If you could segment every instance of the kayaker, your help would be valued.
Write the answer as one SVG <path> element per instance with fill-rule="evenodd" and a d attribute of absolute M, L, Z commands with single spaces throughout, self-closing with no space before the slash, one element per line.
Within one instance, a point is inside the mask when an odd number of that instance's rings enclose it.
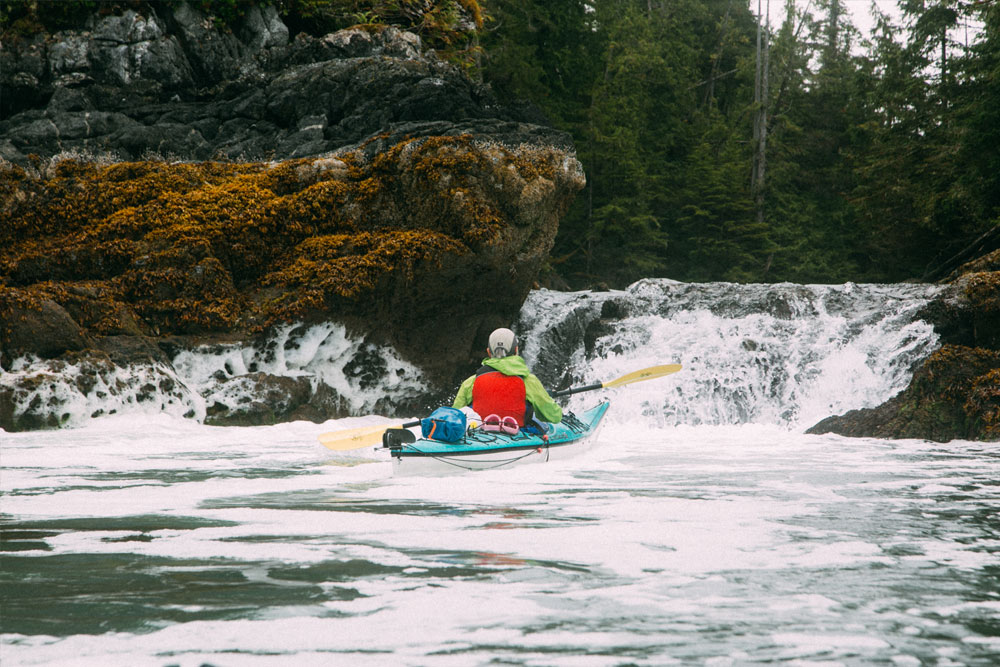
<path fill-rule="evenodd" d="M 481 368 L 463 382 L 453 403 L 453 407 L 460 408 L 471 405 L 472 409 L 482 417 L 496 415 L 501 419 L 512 416 L 517 422 L 519 427 L 537 428 L 541 433 L 547 430 L 542 422 L 556 423 L 562 421 L 562 409 L 549 395 L 537 377 L 532 374 L 525 361 L 519 354 L 519 349 L 514 332 L 506 328 L 498 328 L 489 336 L 488 357 L 483 360 Z"/>

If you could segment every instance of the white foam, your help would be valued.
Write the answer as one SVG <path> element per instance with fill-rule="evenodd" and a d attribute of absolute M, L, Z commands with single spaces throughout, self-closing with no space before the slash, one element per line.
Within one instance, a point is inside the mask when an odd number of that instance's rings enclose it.
<path fill-rule="evenodd" d="M 218 428 L 164 415 L 98 420 L 71 431 L 4 435 L 0 481 L 4 514 L 15 521 L 44 521 L 55 527 L 34 539 L 49 549 L 15 552 L 23 559 L 130 554 L 146 577 L 194 577 L 207 569 L 223 568 L 261 586 L 300 586 L 271 572 L 320 567 L 330 575 L 309 581 L 316 597 L 285 606 L 264 595 L 232 621 L 183 619 L 219 604 L 186 595 L 182 601 L 140 592 L 144 604 L 169 605 L 180 621 L 156 619 L 136 631 L 62 637 L 3 635 L 4 664 L 324 664 L 478 664 L 507 659 L 540 665 L 619 664 L 741 664 L 740 655 L 792 664 L 910 662 L 910 655 L 947 655 L 957 663 L 971 663 L 995 647 L 967 621 L 995 618 L 1000 607 L 994 599 L 976 600 L 998 547 L 988 524 L 954 518 L 985 516 L 994 503 L 999 460 L 975 443 L 951 442 L 946 457 L 934 443 L 804 436 L 775 425 L 654 427 L 648 420 L 606 427 L 590 455 L 561 463 L 438 479 L 393 478 L 387 460 L 344 466 L 350 459 L 320 446 L 315 437 L 323 431 L 388 421 L 375 417 L 245 428 Z M 160 517 L 137 541 L 127 517 Z M 371 563 L 377 573 L 355 575 L 336 566 L 357 561 Z M 92 516 L 89 528 L 59 521 Z M 336 597 L 346 587 L 359 596 Z"/>
<path fill-rule="evenodd" d="M 109 363 L 82 361 L 74 362 L 41 360 L 31 357 L 17 359 L 10 372 L 0 373 L 0 385 L 10 388 L 14 395 L 14 416 L 35 415 L 40 422 L 63 426 L 79 426 L 93 417 L 118 414 L 154 415 L 159 413 L 202 419 L 205 413 L 204 401 L 180 381 L 170 368 L 163 365 L 117 367 Z"/>
<path fill-rule="evenodd" d="M 309 326 L 288 325 L 277 328 L 271 338 L 257 345 L 219 344 L 179 352 L 170 365 L 157 363 L 147 366 L 118 367 L 106 362 L 85 361 L 71 363 L 24 357 L 13 362 L 11 371 L 0 374 L 0 386 L 10 387 L 15 393 L 15 418 L 30 413 L 49 425 L 79 427 L 92 418 L 113 415 L 152 415 L 161 413 L 204 421 L 208 406 L 218 403 L 233 407 L 259 400 L 254 373 L 307 379 L 313 392 L 322 384 L 334 389 L 342 410 L 354 414 L 368 414 L 395 401 L 408 400 L 420 395 L 427 388 L 421 371 L 389 348 L 376 346 L 349 336 L 342 324 L 326 323 Z"/>
<path fill-rule="evenodd" d="M 541 339 L 542 345 L 528 345 L 526 359 L 546 371 L 570 372 L 578 384 L 602 383 L 643 367 L 680 362 L 684 370 L 665 378 L 621 387 L 608 394 L 629 411 L 624 420 L 654 420 L 658 425 L 745 424 L 777 424 L 790 429 L 803 429 L 832 414 L 879 404 L 907 386 L 913 365 L 934 351 L 939 341 L 930 324 L 916 318 L 917 311 L 942 289 L 933 285 L 844 285 L 836 286 L 701 284 L 680 284 L 672 281 L 642 280 L 623 292 L 561 294 L 544 290 L 531 293 L 520 318 L 524 337 Z M 602 323 L 588 357 L 582 345 L 571 354 L 559 348 L 575 336 L 580 346 L 584 329 L 598 320 L 607 302 L 619 304 L 614 310 L 626 316 Z M 591 396 L 572 399 L 575 406 L 593 400 Z"/>
<path fill-rule="evenodd" d="M 403 360 L 394 350 L 365 343 L 363 339 L 351 338 L 343 325 L 332 322 L 308 326 L 290 325 L 279 327 L 265 344 L 258 346 L 226 345 L 208 346 L 179 353 L 173 362 L 180 378 L 193 386 L 210 401 L 217 400 L 230 404 L 238 404 L 243 398 L 252 399 L 249 387 L 219 387 L 218 380 L 234 378 L 254 371 L 284 377 L 308 377 L 314 389 L 321 383 L 330 387 L 345 401 L 347 410 L 354 414 L 365 414 L 375 410 L 380 402 L 389 399 L 407 399 L 419 395 L 426 387 L 422 374 L 418 368 Z M 359 366 L 359 356 L 368 359 L 377 367 L 378 375 L 368 378 Z"/>

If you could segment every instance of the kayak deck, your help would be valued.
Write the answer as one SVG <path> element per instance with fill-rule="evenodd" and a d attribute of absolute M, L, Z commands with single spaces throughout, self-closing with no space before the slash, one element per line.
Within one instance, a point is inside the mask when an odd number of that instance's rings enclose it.
<path fill-rule="evenodd" d="M 586 442 L 598 431 L 610 403 L 603 402 L 579 414 L 568 413 L 544 435 L 529 434 L 523 431 L 513 435 L 496 432 L 487 432 L 478 428 L 468 430 L 461 440 L 453 443 L 422 439 L 390 449 L 395 474 L 437 473 L 492 469 L 528 462 L 547 462 L 555 452 L 563 459 L 564 454 L 583 450 Z"/>

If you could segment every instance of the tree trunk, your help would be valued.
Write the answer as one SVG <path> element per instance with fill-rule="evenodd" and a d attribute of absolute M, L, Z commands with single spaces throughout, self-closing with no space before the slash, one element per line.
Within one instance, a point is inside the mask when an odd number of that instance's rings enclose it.
<path fill-rule="evenodd" d="M 927 282 L 933 282 L 946 278 L 964 264 L 996 250 L 1000 248 L 1000 225 L 996 225 L 976 239 L 961 251 L 942 263 L 927 270 L 920 280 Z"/>
<path fill-rule="evenodd" d="M 769 0 L 766 5 L 766 16 L 761 16 L 761 0 L 758 1 L 757 61 L 755 79 L 755 117 L 753 131 L 753 138 L 755 149 L 752 171 L 751 186 L 756 212 L 756 219 L 760 224 L 764 221 L 766 154 L 769 70 L 769 42 L 766 25 L 769 18 Z"/>
<path fill-rule="evenodd" d="M 704 106 L 710 110 L 714 105 L 714 91 L 715 83 L 719 75 L 719 70 L 724 50 L 725 42 L 729 26 L 730 13 L 731 13 L 732 0 L 727 3 L 726 12 L 722 20 L 721 25 L 718 48 L 715 54 L 704 100 Z"/>
<path fill-rule="evenodd" d="M 829 15 L 829 20 L 827 28 L 827 39 L 825 59 L 827 65 L 831 65 L 836 62 L 838 50 L 837 46 L 839 37 L 839 17 L 841 13 L 841 9 L 840 0 L 832 0 L 830 4 Z"/>

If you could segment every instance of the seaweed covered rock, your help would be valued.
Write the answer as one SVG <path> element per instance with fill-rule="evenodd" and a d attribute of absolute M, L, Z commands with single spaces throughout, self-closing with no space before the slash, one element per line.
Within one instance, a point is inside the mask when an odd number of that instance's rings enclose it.
<path fill-rule="evenodd" d="M 62 306 L 51 298 L 42 290 L 17 290 L 0 286 L 0 349 L 5 350 L 9 358 L 31 353 L 46 358 L 54 358 L 66 352 L 86 349 L 87 343 L 84 331 Z"/>
<path fill-rule="evenodd" d="M 413 413 L 442 399 L 477 359 L 485 332 L 513 321 L 552 245 L 559 219 L 585 180 L 568 135 L 537 123 L 537 114 L 500 105 L 489 90 L 426 48 L 417 35 L 390 25 L 356 25 L 323 35 L 292 34 L 273 3 L 54 3 L 47 0 L 12 9 L 21 18 L 0 27 L 0 338 L 0 427 L 9 429 L 64 425 L 74 415 L 153 407 L 219 424 L 344 416 L 358 410 Z M 459 3 L 457 22 L 481 27 L 477 4 Z M 217 8 L 230 14 L 224 21 L 203 12 Z M 59 25 L 43 22 L 44 9 Z"/>

